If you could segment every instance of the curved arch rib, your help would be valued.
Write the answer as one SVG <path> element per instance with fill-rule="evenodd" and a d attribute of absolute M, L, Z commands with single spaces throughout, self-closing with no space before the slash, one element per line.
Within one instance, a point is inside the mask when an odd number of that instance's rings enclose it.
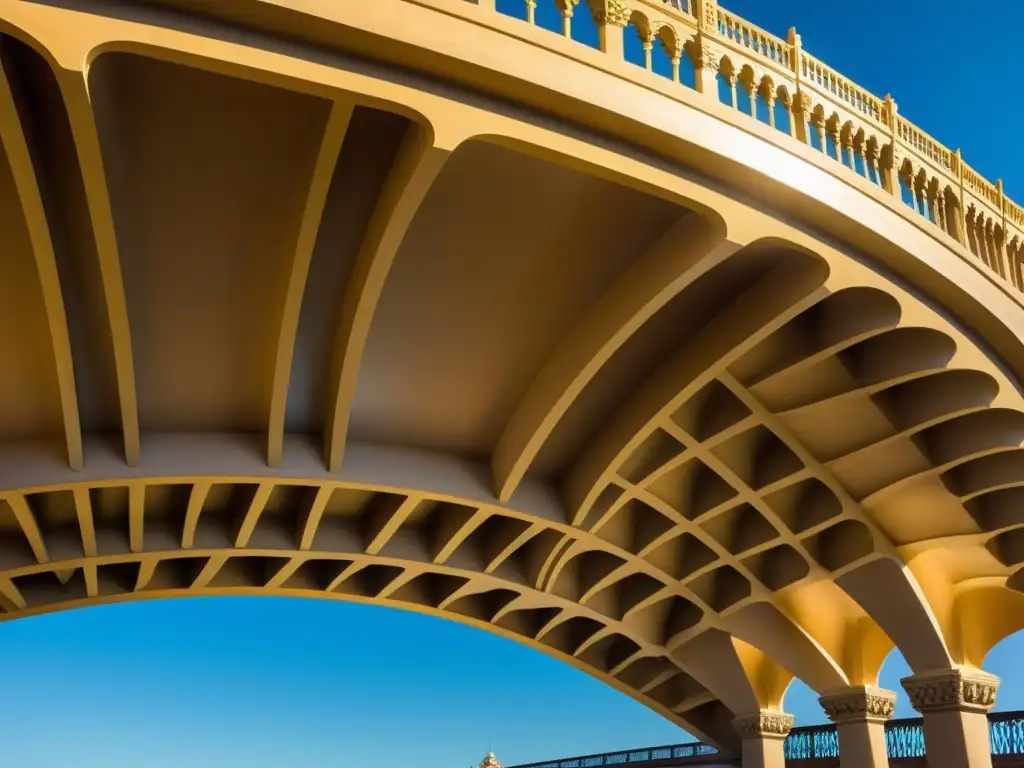
<path fill-rule="evenodd" d="M 690 213 L 680 218 L 614 286 L 598 301 L 563 341 L 541 371 L 509 420 L 496 446 L 491 461 L 497 496 L 503 503 L 510 499 L 545 441 L 566 411 L 601 368 L 629 338 L 673 298 L 702 275 L 730 257 L 739 247 L 702 220 L 698 214 Z"/>
<path fill-rule="evenodd" d="M 277 466 L 282 459 L 288 389 L 303 296 L 319 228 L 333 175 L 354 108 L 351 102 L 335 101 L 331 108 L 315 164 L 300 223 L 279 325 L 271 393 L 267 440 L 267 461 L 270 466 Z"/>
<path fill-rule="evenodd" d="M 612 472 L 646 435 L 649 425 L 679 402 L 683 402 L 711 379 L 715 368 L 740 356 L 787 322 L 829 295 L 819 276 L 804 268 L 783 265 L 735 300 L 694 336 L 667 362 L 613 418 L 570 472 L 567 493 L 573 524 L 578 526 L 583 522 Z"/>
<path fill-rule="evenodd" d="M 346 435 L 362 357 L 374 313 L 390 268 L 418 209 L 451 153 L 449 149 L 438 146 L 425 128 L 412 124 L 398 152 L 371 217 L 345 293 L 332 366 L 324 431 L 325 463 L 333 473 L 340 469 L 345 446 Z"/>
<path fill-rule="evenodd" d="M 138 465 L 140 450 L 140 432 L 133 355 L 128 313 L 110 196 L 102 156 L 99 134 L 95 121 L 88 86 L 87 71 L 58 70 L 55 74 L 64 100 L 81 171 L 90 219 L 94 236 L 111 336 L 126 462 L 131 466 Z"/>
<path fill-rule="evenodd" d="M 68 462 L 72 469 L 79 470 L 83 467 L 82 435 L 67 321 L 51 235 L 38 181 L 6 71 L 0 61 L 0 144 L 6 154 L 24 216 L 40 283 L 54 360 L 62 413 Z"/>

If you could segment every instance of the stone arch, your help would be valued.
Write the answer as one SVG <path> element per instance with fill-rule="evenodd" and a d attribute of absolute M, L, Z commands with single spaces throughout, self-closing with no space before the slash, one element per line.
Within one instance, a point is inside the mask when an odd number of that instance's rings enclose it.
<path fill-rule="evenodd" d="M 851 120 L 843 122 L 839 132 L 840 161 L 846 163 L 843 157 L 842 149 L 846 149 L 850 154 L 850 163 L 853 164 L 852 156 L 854 152 L 854 145 L 857 134 L 857 129 Z"/>
<path fill-rule="evenodd" d="M 1024 245 L 1019 235 L 1015 235 L 1007 245 L 1007 254 L 1009 278 L 1012 284 L 1019 290 L 1024 291 Z"/>
<path fill-rule="evenodd" d="M 652 42 L 656 32 L 656 24 L 648 14 L 643 10 L 633 6 L 630 10 L 629 25 L 633 27 L 641 42 L 646 44 Z"/>
<path fill-rule="evenodd" d="M 793 438 L 793 430 L 780 423 L 775 414 L 756 411 L 758 398 L 749 398 L 748 384 L 772 394 L 772 385 L 795 373 L 804 377 L 820 363 L 846 368 L 854 383 L 847 391 L 832 392 L 837 399 L 849 394 L 856 395 L 848 400 L 872 401 L 882 383 L 897 386 L 896 379 L 916 377 L 925 370 L 911 365 L 900 369 L 897 364 L 912 355 L 900 355 L 907 347 L 867 338 L 886 323 L 864 328 L 830 303 L 826 312 L 812 310 L 849 283 L 851 274 L 876 286 L 886 278 L 857 272 L 856 259 L 832 252 L 821 275 L 803 264 L 771 261 L 771 248 L 779 248 L 778 240 L 764 243 L 764 251 L 747 251 L 737 261 L 756 262 L 766 268 L 763 273 L 744 273 L 741 268 L 715 286 L 726 297 L 715 306 L 730 312 L 735 324 L 721 320 L 716 315 L 709 320 L 716 335 L 673 361 L 675 378 L 657 380 L 683 384 L 671 391 L 679 398 L 659 416 L 658 431 L 639 430 L 626 437 L 631 444 L 622 462 L 610 469 L 636 472 L 637 483 L 629 480 L 626 485 L 643 486 L 644 497 L 625 499 L 618 507 L 613 482 L 600 490 L 594 505 L 595 517 L 581 516 L 578 526 L 569 526 L 560 505 L 550 501 L 556 494 L 542 484 L 526 483 L 516 498 L 516 505 L 537 505 L 526 520 L 495 498 L 493 488 L 477 489 L 474 494 L 449 492 L 437 495 L 438 476 L 444 473 L 418 452 L 414 458 L 406 458 L 406 467 L 415 466 L 418 482 L 384 481 L 377 475 L 363 485 L 384 493 L 402 497 L 402 488 L 416 488 L 404 497 L 422 493 L 444 507 L 444 536 L 424 532 L 424 523 L 413 515 L 405 522 L 394 518 L 405 502 L 398 501 L 397 510 L 387 505 L 373 510 L 377 520 L 367 522 L 367 529 L 375 531 L 370 543 L 377 551 L 372 562 L 349 550 L 331 551 L 332 557 L 311 557 L 324 551 L 313 547 L 323 546 L 324 530 L 338 547 L 369 549 L 362 529 L 362 518 L 355 533 L 336 519 L 321 532 L 319 524 L 310 530 L 309 519 L 315 510 L 312 504 L 304 511 L 301 540 L 307 540 L 307 548 L 300 546 L 296 557 L 332 561 L 351 558 L 354 568 L 330 577 L 342 589 L 351 579 L 351 590 L 376 596 L 372 598 L 426 606 L 430 611 L 459 605 L 473 615 L 502 616 L 537 642 L 546 641 L 559 653 L 571 652 L 574 658 L 600 657 L 599 667 L 629 676 L 637 685 L 658 692 L 658 701 L 671 709 L 688 713 L 699 697 L 686 693 L 682 698 L 674 698 L 691 684 L 670 666 L 662 665 L 663 653 L 635 658 L 621 670 L 623 649 L 632 648 L 614 636 L 620 636 L 642 648 L 642 643 L 677 641 L 681 647 L 701 635 L 701 619 L 678 600 L 681 594 L 661 594 L 678 582 L 685 602 L 721 614 L 731 609 L 738 613 L 753 594 L 750 586 L 756 579 L 771 600 L 778 600 L 777 592 L 800 588 L 806 579 L 802 568 L 815 568 L 815 579 L 821 576 L 820 567 L 837 577 L 854 572 L 865 560 L 875 556 L 892 556 L 883 535 L 859 518 L 856 501 L 841 495 L 841 486 L 817 466 L 828 462 L 822 458 L 832 446 L 802 445 L 804 437 Z M 88 534 L 71 530 L 56 531 L 48 558 L 36 558 L 36 565 L 43 565 L 42 559 L 47 559 L 48 565 L 73 562 L 67 583 L 57 571 L 51 571 L 59 585 L 53 582 L 40 584 L 31 577 L 50 570 L 34 566 L 30 560 L 17 574 L 10 574 L 10 586 L 5 583 L 0 590 L 12 615 L 19 612 L 18 601 L 29 594 L 36 600 L 70 584 L 104 599 L 111 584 L 139 586 L 144 563 L 155 550 L 147 549 L 146 536 L 177 535 L 181 527 L 181 553 L 157 559 L 183 562 L 190 556 L 225 558 L 207 573 L 208 560 L 197 575 L 185 569 L 170 568 L 170 584 L 188 582 L 188 591 L 200 577 L 221 578 L 244 586 L 223 586 L 224 589 L 256 589 L 256 583 L 278 580 L 285 584 L 301 571 L 305 562 L 298 563 L 295 573 L 282 574 L 280 569 L 271 574 L 266 562 L 293 550 L 281 546 L 266 546 L 268 533 L 262 524 L 265 511 L 253 506 L 256 496 L 241 506 L 242 518 L 237 531 L 220 521 L 200 537 L 198 528 L 205 525 L 202 512 L 188 519 L 189 503 L 183 504 L 187 520 L 192 519 L 190 547 L 185 547 L 185 522 L 169 521 L 158 514 L 147 521 L 148 535 L 139 531 L 138 520 L 146 520 L 145 499 L 148 489 L 142 497 L 143 514 L 139 516 L 139 496 L 131 481 L 152 480 L 151 485 L 171 485 L 166 478 L 143 478 L 137 470 L 112 460 L 100 464 L 109 469 L 108 477 L 81 481 L 95 486 L 50 488 L 34 485 L 31 488 L 10 488 L 18 512 L 10 512 L 15 521 L 32 521 L 32 501 L 26 498 L 56 490 L 70 493 L 80 509 L 90 509 L 95 497 L 105 497 L 105 490 L 128 485 L 126 513 L 104 519 L 99 536 L 88 537 L 102 554 L 65 557 L 67 549 Z M 500 594 L 476 599 L 473 589 L 463 584 L 464 593 L 455 598 L 445 586 L 452 586 L 449 577 L 462 578 L 447 568 L 471 572 L 470 582 L 476 580 L 480 566 L 466 565 L 462 558 L 481 549 L 475 538 L 492 517 L 509 517 L 519 523 L 496 522 L 500 533 L 487 540 L 484 573 L 512 586 L 486 591 Z M 191 474 L 196 482 L 256 486 L 256 494 L 262 493 L 260 485 L 303 485 L 295 482 L 316 473 L 291 463 L 280 471 L 295 474 L 269 481 L 265 470 L 240 472 L 235 468 L 222 468 L 220 475 Z M 760 212 L 723 196 L 721 206 L 737 211 L 750 221 L 754 234 L 784 232 L 800 240 L 802 249 L 820 246 L 805 232 L 792 232 L 780 220 L 763 224 Z M 556 617 L 534 612 L 534 607 L 522 602 L 518 608 L 501 602 L 518 588 L 540 592 L 540 600 L 567 599 L 565 595 L 578 594 L 582 604 L 567 605 Z M 382 472 L 380 455 L 351 450 L 341 475 L 329 480 L 350 490 L 359 484 L 350 479 L 362 473 Z M 577 166 L 607 164 L 601 168 L 602 175 L 617 173 L 612 168 L 634 171 L 637 178 L 656 171 L 624 158 L 584 151 L 576 158 Z M 676 482 L 677 496 L 671 497 L 671 488 L 655 485 L 659 478 L 688 479 L 683 449 L 663 440 L 666 434 L 681 445 L 687 442 L 679 433 L 666 430 L 682 430 L 695 444 L 688 444 L 703 460 L 703 466 L 690 465 L 697 480 L 689 486 Z M 732 499 L 722 499 L 723 474 L 772 499 L 757 498 L 764 508 L 751 511 L 741 504 L 728 506 Z M 929 459 L 949 456 L 935 450 L 962 436 L 957 431 L 923 435 Z M 575 563 L 591 552 L 610 554 L 635 569 L 619 566 L 595 571 L 592 563 Z M 707 550 L 727 563 L 712 558 L 690 572 L 670 574 L 671 578 L 660 579 L 658 571 L 682 569 L 693 561 L 678 554 L 699 553 L 702 557 Z M 772 534 L 757 518 L 793 526 L 794 543 L 772 541 Z M 545 136 L 551 141 L 545 150 L 575 146 L 562 135 L 529 132 L 532 129 L 508 128 L 527 136 Z M 563 548 L 584 540 L 578 558 L 566 558 L 557 579 L 551 576 Z M 479 465 L 461 465 L 450 473 L 465 479 L 488 475 Z M 677 195 L 679 175 L 668 174 L 661 191 L 665 200 Z M 383 553 L 388 545 L 402 543 L 420 555 L 396 558 L 393 552 Z M 295 537 L 289 516 L 283 529 L 269 528 L 270 539 L 279 543 L 282 535 Z M 785 343 L 756 347 L 765 337 L 759 333 L 784 333 Z M 158 562 L 143 581 L 144 585 L 157 584 L 165 577 Z M 46 543 L 51 531 L 35 530 L 29 549 Z M 985 430 L 961 422 L 954 425 L 969 437 Z M 939 324 L 920 307 L 913 308 L 920 322 Z M 707 494 L 685 498 L 677 488 L 694 487 Z M 709 346 L 722 358 L 698 358 L 695 353 Z M 299 442 L 292 456 L 311 457 L 314 452 Z M 195 541 L 213 536 L 220 544 L 211 548 Z M 403 572 L 384 584 L 389 567 Z M 805 495 L 818 504 L 789 503 L 790 498 L 803 500 Z M 131 564 L 136 554 L 134 572 L 110 567 Z M 662 583 L 661 587 L 635 577 L 638 573 Z M 486 125 L 493 130 L 506 129 L 497 119 Z M 630 626 L 621 632 L 604 619 Z M 642 664 L 644 674 L 634 671 L 640 658 L 651 660 Z M 953 460 L 931 468 L 935 470 L 966 457 L 953 455 Z M 139 548 L 132 543 L 134 535 L 142 535 L 143 545 Z M 247 455 L 244 447 L 235 447 L 231 456 Z M 708 365 L 687 378 L 700 360 Z M 395 538 L 407 523 L 409 536 Z M 118 553 L 110 556 L 108 547 L 115 541 Z M 48 522 L 56 522 L 44 510 L 39 513 Z M 538 604 L 539 608 L 559 608 L 561 605 Z M 716 254 L 727 250 L 731 244 L 721 244 Z M 710 478 L 718 470 L 721 483 Z M 526 522 L 528 528 L 518 532 L 517 526 Z M 264 75 L 268 80 L 278 77 L 278 73 Z M 606 521 L 599 531 L 595 520 Z M 912 348 L 913 362 L 921 361 Z M 244 532 L 245 546 L 237 546 Z M 274 497 L 270 487 L 265 502 Z M 982 446 L 984 452 L 1000 446 Z M 781 584 L 779 575 L 792 580 Z M 818 402 L 800 403 L 813 408 Z M 176 475 L 179 485 L 189 484 Z M 317 86 L 323 91 L 329 88 L 322 83 Z M 502 561 L 488 571 L 497 558 Z M 942 542 L 924 542 L 933 547 Z M 910 412 L 897 406 L 898 413 Z M 1005 394 L 1003 404 L 1012 400 Z M 49 559 L 53 553 L 61 554 L 55 559 Z M 447 105 L 457 114 L 456 105 Z M 335 89 L 340 81 L 330 81 Z"/>
<path fill-rule="evenodd" d="M 990 651 L 999 643 L 1024 628 L 1024 593 L 995 584 L 982 582 L 978 584 L 968 582 L 959 588 L 954 604 L 954 612 L 957 618 L 957 633 L 955 647 L 958 663 L 983 669 L 985 659 Z"/>
<path fill-rule="evenodd" d="M 788 109 L 792 103 L 792 98 L 790 92 L 785 84 L 779 84 L 774 92 L 775 99 L 782 104 Z"/>
<path fill-rule="evenodd" d="M 742 91 L 744 98 L 748 102 L 747 107 L 751 116 L 756 118 L 757 110 L 757 90 L 759 75 L 753 66 L 749 64 L 744 64 L 741 68 L 736 78 L 738 86 Z M 743 111 L 743 107 L 739 106 L 740 110 Z"/>
<path fill-rule="evenodd" d="M 740 69 L 738 76 L 739 81 L 749 90 L 754 89 L 757 85 L 759 79 L 758 74 L 753 66 L 754 65 L 744 63 Z"/>
<path fill-rule="evenodd" d="M 683 48 L 683 41 L 680 37 L 678 30 L 671 24 L 667 22 L 659 22 L 655 29 L 655 37 L 661 45 L 664 51 L 671 59 L 675 59 L 682 55 Z"/>
<path fill-rule="evenodd" d="M 490 631 L 545 652 L 591 674 L 713 743 L 732 744 L 731 732 L 705 731 L 681 715 L 680 706 L 718 699 L 675 663 L 661 643 L 695 620 L 668 584 L 621 567 L 635 558 L 599 540 L 542 587 L 547 560 L 567 529 L 543 517 L 501 510 L 471 498 L 314 478 L 282 478 L 263 473 L 258 476 L 146 478 L 123 483 L 61 485 L 20 497 L 14 503 L 32 515 L 49 555 L 41 564 L 31 553 L 0 574 L 0 610 L 4 619 L 125 600 L 207 595 L 274 594 L 369 602 L 436 615 Z M 145 527 L 142 548 L 132 552 L 125 529 L 97 522 L 95 554 L 84 553 L 79 531 L 49 524 L 69 510 L 98 515 L 123 514 L 122 523 Z M 597 618 L 606 614 L 620 616 L 631 628 Z M 173 516 L 181 503 L 189 509 L 183 519 Z"/>
<path fill-rule="evenodd" d="M 729 55 L 722 55 L 719 60 L 718 65 L 718 73 L 727 78 L 738 77 L 739 72 Z"/>

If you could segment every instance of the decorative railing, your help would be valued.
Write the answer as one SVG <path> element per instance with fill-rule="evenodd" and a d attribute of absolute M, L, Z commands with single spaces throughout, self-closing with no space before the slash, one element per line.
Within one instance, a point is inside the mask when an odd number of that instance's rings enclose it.
<path fill-rule="evenodd" d="M 807 145 L 836 162 L 835 173 L 859 175 L 864 182 L 880 187 L 967 251 L 959 251 L 1024 303 L 1024 209 L 1005 196 L 1002 182 L 990 183 L 963 161 L 960 151 L 950 149 L 898 113 L 896 101 L 890 96 L 878 97 L 803 50 L 800 36 L 792 28 L 784 41 L 718 5 L 716 0 L 468 0 L 508 12 L 518 6 L 528 23 L 543 24 L 538 8 L 551 4 L 553 30 L 571 38 L 582 38 L 571 19 L 587 6 L 600 34 L 589 36 L 589 42 L 610 55 L 623 57 L 682 86 L 687 85 Z M 639 36 L 640 59 L 627 57 L 623 33 Z"/>
<path fill-rule="evenodd" d="M 784 747 L 784 753 L 787 760 L 810 759 L 824 757 L 837 757 L 839 753 L 838 748 L 838 736 L 835 726 L 825 725 L 794 728 L 786 739 Z"/>
<path fill-rule="evenodd" d="M 511 766 L 508 768 L 597 768 L 601 766 L 615 766 L 641 763 L 643 764 L 668 760 L 684 760 L 718 754 L 715 748 L 700 742 L 653 747 L 635 750 L 595 754 L 550 761 Z"/>
<path fill-rule="evenodd" d="M 600 754 L 513 766 L 507 768 L 594 768 L 601 766 L 653 763 L 668 760 L 694 760 L 702 756 L 718 754 L 713 747 L 698 742 Z M 839 742 L 837 730 L 833 724 L 793 728 L 786 740 L 784 748 L 786 759 L 796 761 L 839 757 Z M 1024 711 L 1009 711 L 988 714 L 992 755 L 1024 755 Z M 920 758 L 925 756 L 925 745 L 921 718 L 889 720 L 885 726 L 887 754 L 890 759 Z"/>
<path fill-rule="evenodd" d="M 993 755 L 1024 755 L 1024 712 L 1016 711 L 989 714 L 991 751 Z"/>

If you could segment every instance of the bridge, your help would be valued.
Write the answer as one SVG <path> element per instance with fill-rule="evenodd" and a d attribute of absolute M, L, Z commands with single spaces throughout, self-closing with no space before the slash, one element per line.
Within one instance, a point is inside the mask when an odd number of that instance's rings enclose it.
<path fill-rule="evenodd" d="M 631 766 L 635 768 L 671 768 L 675 766 L 729 764 L 715 747 L 699 742 L 693 742 L 615 752 L 594 754 L 550 761 L 513 765 L 506 768 L 602 768 L 606 766 Z M 839 765 L 840 755 L 838 734 L 835 725 L 794 727 L 785 739 L 784 750 L 786 765 L 795 768 L 828 768 Z M 885 745 L 890 766 L 927 766 L 923 721 L 920 717 L 887 721 L 884 728 Z M 999 766 L 1024 766 L 1024 712 L 1008 711 L 988 714 L 992 763 Z"/>
<path fill-rule="evenodd" d="M 434 615 L 507 637 L 594 675 L 745 767 L 782 768 L 793 725 L 784 696 L 797 677 L 819 694 L 845 768 L 886 765 L 886 724 L 902 694 L 922 716 L 923 743 L 936 766 L 990 768 L 988 722 L 1001 682 L 984 669 L 987 652 L 1024 625 L 1024 279 L 1024 208 L 901 112 L 893 95 L 872 94 L 816 57 L 795 29 L 781 39 L 710 0 L 231 0 L 0 0 L 0 608 L 2 620 L 125 600 L 249 594 L 370 602 Z M 912 669 L 899 692 L 878 688 L 878 671 L 896 648 Z"/>

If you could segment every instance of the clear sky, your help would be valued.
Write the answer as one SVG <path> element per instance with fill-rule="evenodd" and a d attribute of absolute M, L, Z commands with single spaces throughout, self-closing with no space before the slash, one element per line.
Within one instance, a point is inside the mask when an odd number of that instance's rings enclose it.
<path fill-rule="evenodd" d="M 570 667 L 510 641 L 449 622 L 395 610 L 330 601 L 266 598 L 208 598 L 113 605 L 0 624 L 2 764 L 16 768 L 466 768 L 478 761 L 490 743 L 506 763 L 689 740 L 686 734 L 635 702 Z M 1020 102 L 1006 90 L 1020 66 L 1014 32 L 1024 27 L 1024 4 L 1012 1 L 890 0 L 882 6 L 785 0 L 733 0 L 726 7 L 777 35 L 796 25 L 808 50 L 876 94 L 893 93 L 902 113 L 951 148 L 961 147 L 968 162 L 991 180 L 1001 175 L 1010 194 L 1024 203 L 1024 152 L 1019 144 Z M 999 709 L 1024 709 L 1024 634 L 998 645 L 985 665 L 1003 678 Z M 785 704 L 802 725 L 824 721 L 812 692 L 796 682 Z M 899 678 L 909 671 L 896 653 L 884 667 L 881 685 L 899 690 Z M 898 715 L 913 715 L 902 700 Z"/>

